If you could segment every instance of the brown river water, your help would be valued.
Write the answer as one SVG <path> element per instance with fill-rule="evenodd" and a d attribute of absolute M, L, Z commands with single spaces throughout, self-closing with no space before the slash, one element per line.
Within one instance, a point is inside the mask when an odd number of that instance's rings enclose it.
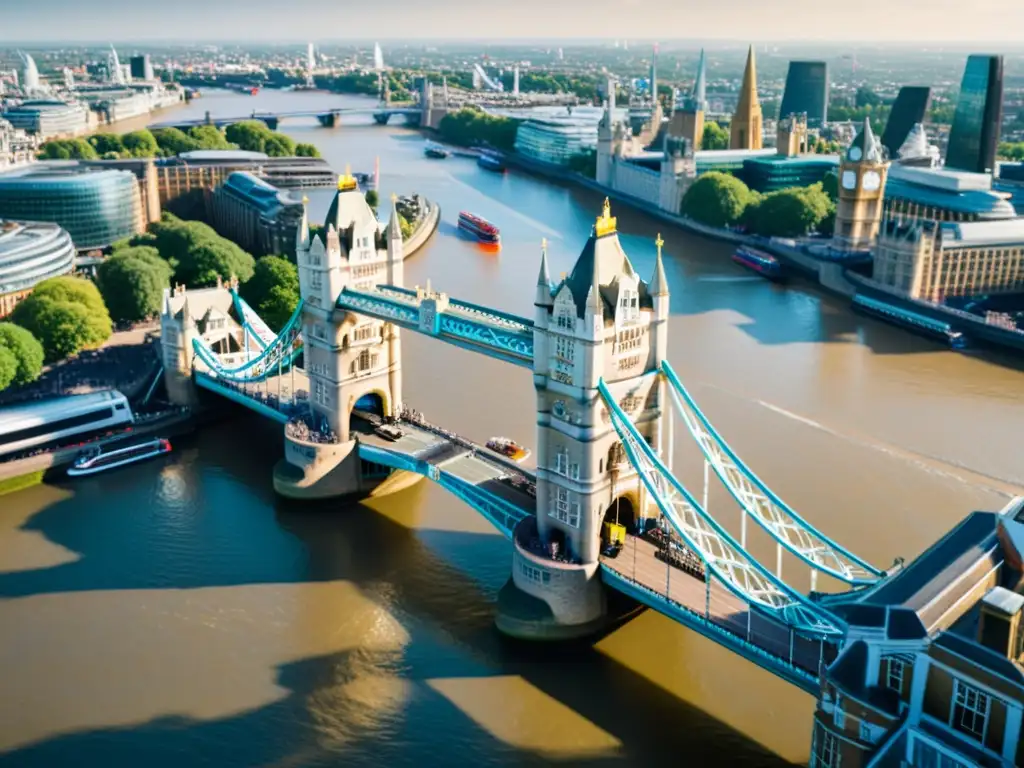
<path fill-rule="evenodd" d="M 500 639 L 492 625 L 496 595 L 509 573 L 510 545 L 469 508 L 426 481 L 396 496 L 362 505 L 288 503 L 274 497 L 269 475 L 282 450 L 279 429 L 243 414 L 176 443 L 171 457 L 91 478 L 46 485 L 0 499 L 0 766 L 122 766 L 681 765 L 771 766 L 807 762 L 814 699 L 650 610 L 594 642 L 557 648 L 523 646 Z M 897 556 L 913 557 L 971 509 L 996 509 L 1024 485 L 1018 442 L 1024 430 L 1023 374 L 1014 367 L 956 353 L 853 313 L 841 302 L 804 285 L 774 286 L 731 264 L 728 246 L 666 230 L 666 270 L 672 294 L 670 359 L 717 428 L 780 496 L 833 537 L 884 568 Z M 531 317 L 541 238 L 547 238 L 553 274 L 569 271 L 601 206 L 599 197 L 515 173 L 491 175 L 467 159 L 428 160 L 418 133 L 354 118 L 335 130 L 322 129 L 311 119 L 282 123 L 282 131 L 315 144 L 336 167 L 368 172 L 380 156 L 382 196 L 418 192 L 442 204 L 444 222 L 430 244 L 406 263 L 407 285 L 431 283 L 453 296 Z M 434 421 L 478 440 L 502 433 L 533 445 L 534 398 L 530 373 L 407 332 L 403 343 L 406 401 Z M 327 94 L 264 92 L 255 97 L 210 93 L 172 116 L 297 110 L 363 102 Z M 657 222 L 620 206 L 616 212 L 625 249 L 642 276 L 653 272 Z M 453 222 L 463 208 L 498 224 L 505 244 L 498 256 L 457 238 Z M 680 479 L 699 492 L 702 464 L 676 424 L 676 468 Z M 735 533 L 740 517 L 723 489 L 712 487 L 709 507 Z M 771 568 L 775 554 L 760 531 L 752 531 L 752 548 Z M 311 191 L 311 218 L 323 218 L 333 192 Z M 807 572 L 787 558 L 783 576 L 806 590 Z"/>

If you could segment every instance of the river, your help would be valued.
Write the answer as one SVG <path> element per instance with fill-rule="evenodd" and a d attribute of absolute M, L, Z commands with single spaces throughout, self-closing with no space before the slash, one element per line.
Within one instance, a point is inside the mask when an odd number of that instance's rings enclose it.
<path fill-rule="evenodd" d="M 509 573 L 510 546 L 467 507 L 427 481 L 397 496 L 362 505 L 288 503 L 274 497 L 269 473 L 282 448 L 278 429 L 244 416 L 180 441 L 169 458 L 72 483 L 42 486 L 0 499 L 0 765 L 225 766 L 630 764 L 772 766 L 807 762 L 814 700 L 650 610 L 592 644 L 533 648 L 503 641 L 492 627 L 495 597 Z M 849 312 L 845 304 L 803 285 L 773 286 L 731 264 L 727 246 L 666 230 L 665 263 L 672 301 L 670 359 L 719 430 L 772 488 L 830 535 L 880 566 L 917 554 L 970 510 L 998 508 L 1024 485 L 1018 446 L 1024 423 L 1021 371 L 961 354 Z M 336 129 L 322 129 L 312 120 L 285 121 L 280 128 L 297 140 L 313 142 L 338 170 L 369 171 L 380 157 L 382 196 L 418 192 L 442 204 L 443 225 L 427 247 L 406 262 L 406 285 L 431 283 L 453 296 L 531 317 L 541 240 L 547 238 L 553 276 L 571 268 L 601 207 L 597 196 L 515 173 L 492 175 L 466 159 L 426 160 L 418 133 L 354 119 Z M 534 397 L 530 373 L 407 332 L 404 337 L 405 400 L 437 422 L 479 440 L 500 433 L 534 442 Z M 230 115 L 364 103 L 357 98 L 314 93 L 262 92 L 256 97 L 208 93 L 173 116 Z M 625 249 L 643 277 L 653 272 L 657 223 L 621 206 L 615 210 Z M 505 243 L 500 255 L 485 254 L 454 234 L 454 220 L 465 208 L 500 225 Z M 701 465 L 677 423 L 676 465 L 682 480 L 699 490 Z M 735 532 L 739 516 L 723 489 L 712 488 L 709 507 Z M 311 219 L 324 217 L 332 192 L 311 191 Z M 807 573 L 787 559 L 784 576 L 806 589 Z M 774 551 L 758 533 L 754 550 L 771 565 Z"/>

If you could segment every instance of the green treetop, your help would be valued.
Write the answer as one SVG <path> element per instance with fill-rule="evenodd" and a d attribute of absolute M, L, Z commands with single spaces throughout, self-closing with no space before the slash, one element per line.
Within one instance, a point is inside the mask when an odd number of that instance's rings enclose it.
<path fill-rule="evenodd" d="M 240 291 L 242 296 L 256 311 L 273 330 L 278 331 L 284 326 L 296 308 L 300 297 L 298 273 L 295 265 L 283 258 L 276 256 L 266 256 L 256 262 L 252 278 L 241 287 Z"/>
<path fill-rule="evenodd" d="M 729 148 L 730 140 L 730 135 L 728 131 L 715 122 L 705 123 L 701 141 L 701 150 L 723 150 Z"/>
<path fill-rule="evenodd" d="M 46 360 L 52 362 L 76 354 L 83 349 L 99 347 L 112 333 L 111 318 L 96 286 L 88 280 L 69 276 L 47 279 L 36 285 L 32 293 L 15 307 L 10 320 L 31 333 L 42 344 Z"/>
<path fill-rule="evenodd" d="M 37 379 L 41 372 L 44 360 L 44 350 L 38 340 L 26 329 L 9 322 L 0 322 L 0 391 L 8 386 L 27 384 Z"/>
<path fill-rule="evenodd" d="M 750 189 L 736 177 L 724 173 L 710 172 L 699 176 L 684 194 L 680 211 L 682 215 L 704 224 L 715 227 L 724 227 L 734 225 L 739 222 L 746 208 L 755 199 Z"/>
<path fill-rule="evenodd" d="M 163 290 L 169 286 L 172 269 L 169 263 L 161 258 L 156 248 L 142 246 L 124 248 L 116 251 L 98 267 L 97 283 L 112 317 L 116 322 L 137 322 L 159 313 Z"/>

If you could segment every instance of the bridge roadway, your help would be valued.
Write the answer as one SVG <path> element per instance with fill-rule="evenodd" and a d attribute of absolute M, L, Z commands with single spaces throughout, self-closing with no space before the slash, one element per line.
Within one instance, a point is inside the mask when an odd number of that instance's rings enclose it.
<path fill-rule="evenodd" d="M 818 641 L 796 635 L 783 625 L 755 610 L 712 577 L 709 591 L 704 580 L 656 558 L 657 546 L 643 538 L 628 534 L 622 549 L 616 557 L 602 556 L 600 560 L 608 585 L 633 597 L 642 603 L 737 651 L 761 666 L 766 666 L 760 654 L 768 654 L 778 668 L 772 670 L 812 693 L 818 692 L 819 665 L 823 657 L 827 663 L 834 655 L 834 649 Z"/>
<path fill-rule="evenodd" d="M 418 114 L 423 111 L 417 106 L 394 106 L 376 105 L 372 107 L 354 107 L 278 112 L 254 112 L 244 116 L 232 117 L 212 117 L 208 120 L 204 118 L 185 120 L 171 120 L 150 124 L 149 128 L 164 128 L 171 127 L 213 125 L 220 127 L 240 122 L 254 120 L 273 120 L 278 122 L 286 118 L 305 117 L 320 117 L 330 115 L 334 115 L 339 117 L 347 115 L 373 115 L 383 113 L 391 115 L 403 115 Z"/>

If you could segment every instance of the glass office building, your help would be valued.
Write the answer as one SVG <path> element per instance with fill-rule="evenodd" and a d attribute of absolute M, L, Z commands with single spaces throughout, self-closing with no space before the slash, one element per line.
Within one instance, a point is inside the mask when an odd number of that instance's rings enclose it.
<path fill-rule="evenodd" d="M 535 119 L 524 122 L 518 129 L 515 144 L 516 152 L 532 159 L 551 164 L 565 166 L 573 156 L 596 150 L 598 127 L 598 120 L 562 119 Z"/>
<path fill-rule="evenodd" d="M 24 171 L 0 175 L 0 218 L 21 221 L 51 222 L 59 225 L 69 233 L 79 251 L 105 248 L 117 241 L 144 231 L 145 221 L 139 183 L 134 173 L 117 170 L 89 170 L 78 166 L 57 163 L 32 166 Z"/>
<path fill-rule="evenodd" d="M 36 283 L 49 278 L 69 273 L 74 269 L 75 249 L 68 233 L 55 224 L 26 223 L 0 220 L 0 317 L 4 317 L 10 313 L 19 300 L 29 293 Z"/>
<path fill-rule="evenodd" d="M 946 166 L 954 169 L 980 173 L 990 173 L 994 170 L 1002 113 L 1003 77 L 1003 56 L 979 55 L 970 55 L 967 61 L 948 142 Z"/>
<path fill-rule="evenodd" d="M 829 91 L 829 84 L 827 63 L 820 61 L 791 61 L 789 67 L 779 116 L 780 120 L 795 114 L 806 114 L 809 128 L 820 128 L 826 123 Z"/>
<path fill-rule="evenodd" d="M 889 158 L 896 158 L 899 152 L 915 124 L 924 123 L 930 101 L 930 88 L 926 86 L 904 86 L 900 90 L 892 108 L 882 136 L 881 142 L 888 150 Z"/>

